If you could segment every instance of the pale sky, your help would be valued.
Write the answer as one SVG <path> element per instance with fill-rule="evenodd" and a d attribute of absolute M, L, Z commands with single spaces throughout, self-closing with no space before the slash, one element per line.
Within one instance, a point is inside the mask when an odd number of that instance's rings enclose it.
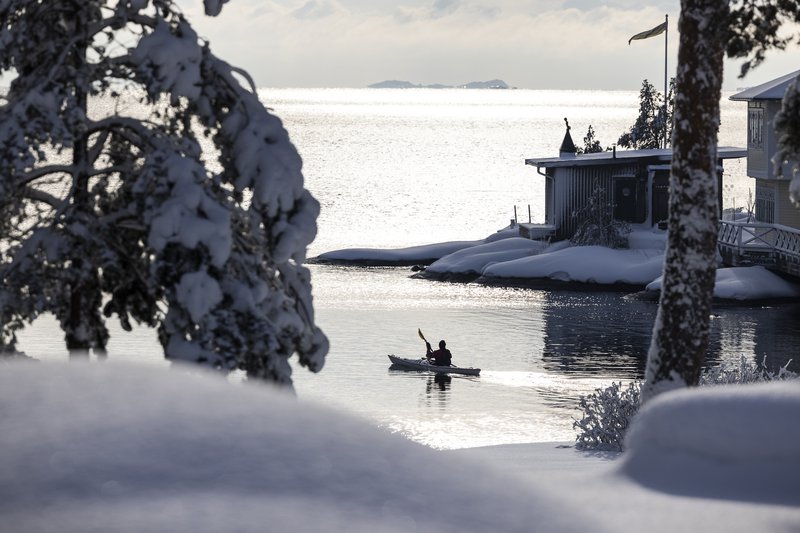
<path fill-rule="evenodd" d="M 531 89 L 639 89 L 644 78 L 660 88 L 664 82 L 664 34 L 627 45 L 630 36 L 658 25 L 669 15 L 668 75 L 674 75 L 678 40 L 677 32 L 678 0 L 608 0 L 602 3 L 582 0 L 230 0 L 217 19 L 202 15 L 202 0 L 180 0 L 180 4 L 201 36 L 208 39 L 216 55 L 248 71 L 260 87 L 361 87 L 390 78 L 424 84 L 439 83 L 452 85 L 498 78 L 512 86 Z M 725 89 L 733 89 L 756 85 L 800 68 L 800 49 L 796 44 L 788 50 L 771 52 L 766 63 L 743 80 L 737 79 L 739 62 L 726 62 Z"/>

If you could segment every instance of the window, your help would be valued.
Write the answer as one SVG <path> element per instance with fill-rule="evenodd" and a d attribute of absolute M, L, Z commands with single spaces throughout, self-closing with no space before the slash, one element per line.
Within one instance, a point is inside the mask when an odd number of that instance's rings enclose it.
<path fill-rule="evenodd" d="M 763 108 L 750 107 L 748 113 L 748 148 L 752 148 L 763 149 L 764 112 Z"/>

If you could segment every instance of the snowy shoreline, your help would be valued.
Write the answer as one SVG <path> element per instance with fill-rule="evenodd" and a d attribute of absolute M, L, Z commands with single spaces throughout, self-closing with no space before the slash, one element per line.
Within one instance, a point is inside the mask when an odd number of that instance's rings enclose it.
<path fill-rule="evenodd" d="M 666 234 L 661 230 L 637 229 L 628 236 L 629 249 L 613 249 L 597 246 L 571 246 L 567 241 L 551 244 L 519 237 L 515 228 L 505 228 L 482 240 L 446 242 L 395 249 L 355 248 L 327 252 L 309 260 L 310 264 L 362 267 L 414 267 L 410 277 L 434 281 L 546 290 L 598 291 L 632 293 L 637 299 L 658 300 Z M 726 305 L 758 305 L 797 301 L 800 297 L 800 283 L 786 279 L 760 266 L 718 268 L 714 296 L 715 303 Z"/>

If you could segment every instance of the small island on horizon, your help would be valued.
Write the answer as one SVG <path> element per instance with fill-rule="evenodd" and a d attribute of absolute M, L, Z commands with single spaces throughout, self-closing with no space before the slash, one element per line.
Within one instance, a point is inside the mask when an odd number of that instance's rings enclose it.
<path fill-rule="evenodd" d="M 507 83 L 499 79 L 494 79 L 487 81 L 475 81 L 456 86 L 440 84 L 415 84 L 408 81 L 396 80 L 387 80 L 368 85 L 368 88 L 399 88 L 403 89 L 416 88 L 441 89 L 455 88 L 464 89 L 511 89 L 516 87 L 509 87 Z"/>

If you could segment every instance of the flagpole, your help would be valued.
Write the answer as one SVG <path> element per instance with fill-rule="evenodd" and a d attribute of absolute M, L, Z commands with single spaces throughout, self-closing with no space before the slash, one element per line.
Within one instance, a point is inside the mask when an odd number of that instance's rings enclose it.
<path fill-rule="evenodd" d="M 668 83 L 667 79 L 668 73 L 667 65 L 668 51 L 668 14 L 665 14 L 665 43 L 664 88 L 664 146 L 665 150 L 667 148 L 668 116 L 667 112 L 668 108 L 668 91 L 667 93 Z"/>

